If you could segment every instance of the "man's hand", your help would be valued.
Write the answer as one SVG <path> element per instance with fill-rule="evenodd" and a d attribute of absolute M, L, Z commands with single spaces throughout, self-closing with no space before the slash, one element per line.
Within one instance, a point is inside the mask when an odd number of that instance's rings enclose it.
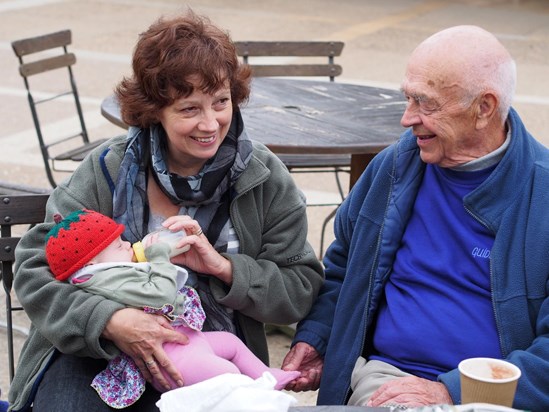
<path fill-rule="evenodd" d="M 163 342 L 169 342 L 187 344 L 189 339 L 184 335 L 174 330 L 168 321 L 162 316 L 147 314 L 141 310 L 130 308 L 125 308 L 114 313 L 104 329 L 102 336 L 110 340 L 123 352 L 132 358 L 146 380 L 152 383 L 153 379 L 161 386 L 167 390 L 172 389 L 162 372 L 163 369 L 179 386 L 183 386 L 184 383 L 180 374 L 168 357 L 163 348 Z"/>
<path fill-rule="evenodd" d="M 382 385 L 372 396 L 366 406 L 381 406 L 389 404 L 395 404 L 410 407 L 415 407 L 428 405 L 443 404 L 453 405 L 453 402 L 445 386 L 441 383 L 417 377 L 401 377 L 393 380 Z"/>
<path fill-rule="evenodd" d="M 288 371 L 293 371 L 298 370 L 302 373 L 300 377 L 290 382 L 285 388 L 296 392 L 312 390 L 318 389 L 322 372 L 323 364 L 323 359 L 318 353 L 315 348 L 308 344 L 303 342 L 298 342 L 289 352 L 286 356 L 282 364 L 282 369 Z"/>

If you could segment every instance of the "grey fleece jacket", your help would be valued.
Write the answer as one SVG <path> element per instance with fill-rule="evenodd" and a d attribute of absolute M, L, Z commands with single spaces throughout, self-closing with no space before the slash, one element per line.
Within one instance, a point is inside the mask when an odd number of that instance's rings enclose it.
<path fill-rule="evenodd" d="M 323 282 L 323 269 L 307 239 L 306 201 L 280 160 L 263 145 L 254 143 L 253 156 L 247 168 L 233 187 L 235 193 L 230 206 L 230 216 L 240 241 L 240 253 L 225 256 L 232 262 L 234 282 L 229 288 L 213 277 L 209 285 L 218 303 L 234 310 L 242 339 L 258 357 L 268 364 L 268 351 L 263 323 L 287 324 L 299 321 L 307 314 Z M 36 385 L 56 349 L 61 352 L 85 357 L 111 359 L 120 352 L 113 343 L 100 337 L 104 327 L 114 312 L 123 308 L 121 304 L 93 295 L 65 282 L 57 282 L 49 270 L 44 251 L 46 234 L 53 225 L 53 214 L 66 215 L 75 210 L 87 208 L 112 216 L 112 195 L 99 159 L 109 146 L 104 164 L 115 183 L 126 144 L 126 136 L 118 136 L 99 147 L 86 158 L 69 179 L 54 190 L 48 202 L 46 222 L 35 227 L 24 235 L 17 248 L 14 287 L 18 297 L 32 322 L 30 334 L 23 348 L 14 380 L 10 388 L 9 399 L 12 410 L 19 410 L 31 402 Z"/>

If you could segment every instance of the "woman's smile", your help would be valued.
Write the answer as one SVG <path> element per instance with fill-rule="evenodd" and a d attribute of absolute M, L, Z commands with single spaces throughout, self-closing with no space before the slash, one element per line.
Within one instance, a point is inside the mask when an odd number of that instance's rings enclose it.
<path fill-rule="evenodd" d="M 202 137 L 190 136 L 190 138 L 202 144 L 209 144 L 215 141 L 216 137 L 215 135 L 207 137 Z"/>

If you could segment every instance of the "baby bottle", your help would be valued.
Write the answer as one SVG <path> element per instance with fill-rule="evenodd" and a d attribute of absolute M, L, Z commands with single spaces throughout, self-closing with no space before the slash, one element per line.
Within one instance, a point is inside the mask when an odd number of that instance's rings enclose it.
<path fill-rule="evenodd" d="M 189 250 L 190 244 L 178 249 L 176 245 L 182 238 L 186 236 L 186 232 L 184 230 L 176 231 L 172 231 L 166 228 L 161 228 L 152 232 L 151 232 L 144 237 L 142 241 L 138 241 L 132 245 L 137 262 L 147 262 L 144 251 L 145 247 L 143 246 L 148 244 L 148 239 L 153 236 L 157 236 L 157 242 L 167 243 L 171 246 L 171 250 L 168 256 L 172 257 L 185 252 Z"/>

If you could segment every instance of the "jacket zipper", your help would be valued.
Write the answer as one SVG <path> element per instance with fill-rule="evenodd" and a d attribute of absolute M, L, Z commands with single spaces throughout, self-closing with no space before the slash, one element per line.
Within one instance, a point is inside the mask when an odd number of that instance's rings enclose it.
<path fill-rule="evenodd" d="M 502 336 L 500 331 L 500 327 L 499 320 L 497 316 L 495 299 L 494 292 L 494 281 L 492 259 L 492 253 L 490 253 L 489 266 L 490 285 L 491 289 L 490 291 L 492 307 L 494 318 L 496 325 L 496 329 L 500 346 L 501 353 L 504 358 L 508 355 L 504 349 Z M 468 207 L 464 205 L 466 212 L 488 230 L 491 230 L 486 223 L 472 212 Z M 494 236 L 495 239 L 495 233 Z"/>

